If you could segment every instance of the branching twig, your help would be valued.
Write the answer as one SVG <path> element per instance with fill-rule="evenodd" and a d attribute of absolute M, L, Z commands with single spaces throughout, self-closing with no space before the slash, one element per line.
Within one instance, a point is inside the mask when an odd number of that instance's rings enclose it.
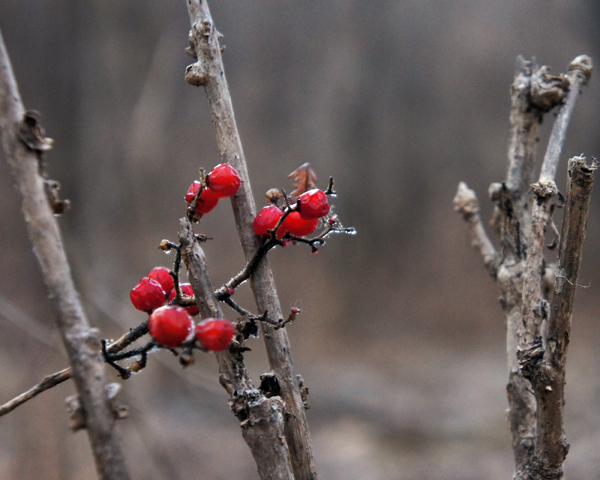
<path fill-rule="evenodd" d="M 231 348 L 216 353 L 221 383 L 231 397 L 230 402 L 232 410 L 241 422 L 242 432 L 256 462 L 261 479 L 286 479 L 290 480 L 294 478 L 289 461 L 289 450 L 283 433 L 284 429 L 283 404 L 279 397 L 267 398 L 255 388 L 248 372 L 244 365 L 241 350 Z M 182 254 L 202 318 L 224 318 L 206 269 L 206 260 L 203 252 L 194 236 L 190 222 L 185 218 L 181 219 L 180 238 Z"/>
<path fill-rule="evenodd" d="M 260 242 L 253 229 L 253 222 L 256 211 L 244 155 L 222 62 L 219 34 L 214 25 L 206 0 L 187 0 L 187 5 L 192 26 L 189 52 L 197 57 L 199 61 L 188 68 L 186 78 L 192 84 L 204 86 L 209 102 L 217 143 L 221 156 L 221 163 L 228 163 L 236 169 L 242 180 L 240 188 L 231 199 L 235 219 L 246 261 L 250 261 L 260 247 Z M 272 326 L 261 324 L 265 334 L 263 336 L 271 369 L 277 375 L 281 388 L 281 394 L 289 414 L 286 418 L 285 433 L 296 478 L 306 480 L 317 478 L 309 431 L 300 390 L 291 355 L 290 343 L 285 329 L 274 330 Z M 250 280 L 259 312 L 268 311 L 277 318 L 282 316 L 270 265 L 267 257 L 263 257 Z"/>
<path fill-rule="evenodd" d="M 494 222 L 501 236 L 501 251 L 496 252 L 484 231 L 474 193 L 460 186 L 455 202 L 456 209 L 462 214 L 472 233 L 473 243 L 479 250 L 486 266 L 495 278 L 501 290 L 501 303 L 507 319 L 507 346 L 509 373 L 507 389 L 509 404 L 508 418 L 511 429 L 516 468 L 515 479 L 533 461 L 536 433 L 536 402 L 519 362 L 519 357 L 539 358 L 544 349 L 540 327 L 549 312 L 544 298 L 549 290 L 548 281 L 552 267 L 547 266 L 544 259 L 545 229 L 552 211 L 552 198 L 556 191 L 554 177 L 567 126 L 580 86 L 586 82 L 591 72 L 591 63 L 588 57 L 580 56 L 572 62 L 567 75 L 550 76 L 548 67 L 537 67 L 519 56 L 517 74 L 511 88 L 511 137 L 509 149 L 509 166 L 505 183 L 492 184 L 489 197 L 497 203 Z M 535 200 L 531 206 L 531 186 L 538 127 L 544 113 L 565 101 L 559 113 L 551 137 L 539 182 L 532 186 Z"/>
<path fill-rule="evenodd" d="M 74 286 L 57 222 L 47 198 L 44 179 L 40 173 L 40 157 L 49 145 L 42 136 L 40 145 L 25 141 L 39 134 L 39 129 L 23 122 L 25 112 L 4 44 L 0 35 L 0 130 L 3 148 L 22 202 L 22 210 L 30 239 L 34 247 L 57 323 L 73 369 L 73 375 L 80 400 L 86 415 L 86 424 L 98 473 L 102 478 L 121 479 L 129 478 L 119 440 L 114 429 L 115 422 L 107 396 L 104 364 L 100 350 L 100 344 L 94 330 L 90 328 Z"/>

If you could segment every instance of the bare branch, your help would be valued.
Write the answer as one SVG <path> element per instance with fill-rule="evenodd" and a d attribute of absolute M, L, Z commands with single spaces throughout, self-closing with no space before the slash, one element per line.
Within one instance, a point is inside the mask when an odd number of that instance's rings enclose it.
<path fill-rule="evenodd" d="M 570 88 L 565 101 L 555 121 L 540 174 L 540 179 L 545 178 L 554 182 L 558 164 L 566 136 L 566 132 L 577 100 L 580 92 L 580 87 L 586 84 L 591 76 L 592 64 L 590 57 L 582 55 L 574 59 L 569 66 L 567 76 L 570 83 Z"/>
<path fill-rule="evenodd" d="M 100 343 L 94 330 L 90 328 L 74 286 L 57 222 L 46 195 L 45 180 L 41 174 L 40 160 L 49 143 L 44 141 L 41 147 L 29 148 L 23 139 L 32 129 L 22 123 L 25 113 L 9 59 L 1 35 L 0 38 L 0 130 L 3 147 L 13 178 L 22 201 L 22 210 L 30 239 L 38 260 L 59 330 L 69 357 L 77 390 L 86 414 L 87 429 L 99 476 L 108 479 L 129 479 L 119 439 L 114 429 L 114 420 L 105 390 L 106 384 L 103 359 L 100 350 Z"/>
<path fill-rule="evenodd" d="M 455 211 L 461 214 L 469 229 L 472 239 L 472 245 L 480 252 L 485 266 L 493 277 L 496 277 L 499 259 L 497 251 L 488 236 L 483 225 L 480 214 L 479 202 L 474 191 L 468 188 L 467 183 L 459 182 L 458 190 L 453 202 Z"/>
<path fill-rule="evenodd" d="M 72 369 L 69 367 L 46 377 L 38 384 L 27 391 L 11 400 L 0 407 L 0 416 L 7 414 L 19 406 L 43 392 L 71 378 L 72 374 Z"/>
<path fill-rule="evenodd" d="M 240 421 L 243 436 L 251 451 L 258 467 L 258 471 L 261 479 L 286 479 L 290 480 L 294 478 L 289 461 L 289 452 L 284 433 L 283 405 L 279 397 L 267 398 L 256 389 L 244 364 L 241 349 L 231 348 L 215 353 L 219 368 L 221 384 L 231 396 L 230 402 L 231 408 Z M 213 286 L 206 269 L 206 258 L 194 235 L 189 221 L 184 217 L 180 222 L 180 237 L 182 258 L 188 271 L 188 275 L 196 298 L 202 318 L 223 318 L 220 304 L 215 295 Z"/>
<path fill-rule="evenodd" d="M 587 166 L 584 158 L 575 157 L 569 161 L 569 178 L 567 188 L 567 197 L 559 250 L 557 272 L 548 331 L 547 348 L 532 354 L 530 349 L 523 358 L 524 368 L 534 388 L 538 404 L 537 419 L 537 431 L 534 457 L 521 474 L 534 480 L 559 479 L 563 477 L 562 465 L 570 448 L 564 433 L 563 416 L 566 356 L 568 347 L 575 294 L 581 260 L 595 170 L 597 169 L 597 163 Z"/>
<path fill-rule="evenodd" d="M 209 101 L 217 143 L 221 156 L 221 162 L 230 164 L 237 170 L 242 180 L 241 188 L 231 199 L 238 232 L 247 262 L 252 259 L 260 245 L 259 239 L 254 232 L 252 224 L 256 211 L 243 151 L 222 62 L 219 35 L 214 25 L 206 0 L 187 0 L 187 4 L 192 26 L 190 37 L 190 51 L 199 61 L 187 70 L 194 73 L 191 77 L 199 81 L 190 83 L 204 86 Z M 273 326 L 261 324 L 270 366 L 281 384 L 281 395 L 285 403 L 287 412 L 285 430 L 295 476 L 300 479 L 316 479 L 317 475 L 301 392 L 292 360 L 290 343 L 285 329 L 276 330 Z M 268 258 L 263 257 L 250 281 L 259 313 L 267 311 L 275 318 L 281 318 L 282 314 Z"/>
<path fill-rule="evenodd" d="M 519 342 L 520 354 L 533 359 L 540 355 L 543 349 L 541 333 L 541 325 L 549 316 L 549 305 L 543 298 L 544 271 L 545 267 L 544 255 L 546 227 L 550 219 L 552 211 L 551 201 L 558 191 L 554 179 L 560 156 L 566 135 L 566 131 L 577 99 L 579 95 L 579 87 L 586 82 L 591 74 L 591 61 L 588 56 L 583 55 L 576 58 L 571 64 L 567 76 L 571 87 L 567 95 L 566 100 L 559 113 L 554 124 L 538 182 L 532 186 L 534 194 L 534 204 L 532 210 L 532 220 L 531 235 L 528 245 L 523 284 L 523 302 L 522 307 L 523 327 L 519 333 Z"/>

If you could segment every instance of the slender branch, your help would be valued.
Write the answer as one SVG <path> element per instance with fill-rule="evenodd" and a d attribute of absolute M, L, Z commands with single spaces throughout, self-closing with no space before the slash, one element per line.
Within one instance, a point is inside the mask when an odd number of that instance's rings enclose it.
<path fill-rule="evenodd" d="M 72 374 L 72 367 L 67 368 L 47 376 L 38 384 L 20 395 L 0 406 L 0 416 L 5 415 L 24 403 L 30 400 L 39 394 L 71 378 Z"/>
<path fill-rule="evenodd" d="M 570 83 L 570 88 L 565 101 L 555 121 L 542 166 L 540 178 L 545 178 L 549 180 L 554 181 L 558 164 L 566 136 L 566 132 L 577 100 L 579 96 L 581 86 L 587 84 L 591 75 L 592 67 L 591 59 L 586 55 L 580 55 L 572 61 L 568 68 L 567 77 Z"/>
<path fill-rule="evenodd" d="M 0 130 L 3 147 L 13 178 L 22 201 L 22 210 L 30 239 L 38 260 L 59 330 L 69 357 L 77 390 L 86 415 L 87 430 L 99 476 L 106 479 L 129 479 L 119 439 L 114 428 L 115 421 L 106 393 L 106 383 L 104 365 L 96 332 L 90 327 L 76 292 L 63 246 L 58 224 L 48 201 L 45 188 L 45 180 L 41 174 L 40 162 L 43 151 L 48 149 L 48 143 L 37 125 L 23 122 L 25 113 L 9 59 L 0 34 Z M 32 138 L 37 141 L 32 144 L 27 141 Z"/>
<path fill-rule="evenodd" d="M 460 182 L 457 193 L 453 201 L 455 211 L 461 214 L 468 227 L 471 234 L 472 241 L 472 245 L 480 252 L 485 266 L 488 270 L 492 277 L 496 277 L 499 259 L 499 256 L 494 246 L 488 236 L 481 220 L 479 204 L 478 200 L 474 191 L 467 186 L 465 182 Z"/>
<path fill-rule="evenodd" d="M 240 421 L 243 436 L 252 453 L 258 468 L 260 479 L 286 479 L 290 480 L 294 478 L 289 461 L 289 451 L 284 434 L 283 404 L 280 397 L 266 398 L 260 391 L 256 389 L 244 364 L 241 349 L 231 348 L 215 353 L 219 368 L 221 384 L 231 396 L 230 403 L 232 410 Z M 184 217 L 180 222 L 180 237 L 182 257 L 186 266 L 201 316 L 205 318 L 223 318 L 220 304 L 215 295 L 213 286 L 206 269 L 206 258 L 194 235 L 189 221 Z"/>
<path fill-rule="evenodd" d="M 189 67 L 186 77 L 191 84 L 204 85 L 209 102 L 222 163 L 230 163 L 242 177 L 242 183 L 238 193 L 231 198 L 235 220 L 246 260 L 250 261 L 260 246 L 260 242 L 253 229 L 252 224 L 256 211 L 244 155 L 222 62 L 219 35 L 214 25 L 206 0 L 187 0 L 187 5 L 192 26 L 189 52 L 198 58 L 198 62 Z M 310 437 L 299 384 L 294 368 L 289 340 L 285 329 L 275 330 L 273 326 L 261 324 L 269 362 L 281 386 L 281 395 L 285 403 L 287 412 L 285 433 L 296 478 L 306 480 L 317 478 Z M 264 256 L 250 280 L 259 313 L 267 311 L 276 318 L 281 318 L 282 314 L 268 258 Z"/>

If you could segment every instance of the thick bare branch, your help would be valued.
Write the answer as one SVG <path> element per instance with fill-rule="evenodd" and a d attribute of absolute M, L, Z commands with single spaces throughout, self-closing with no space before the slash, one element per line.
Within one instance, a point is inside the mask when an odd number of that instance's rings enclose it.
<path fill-rule="evenodd" d="M 569 176 L 563 224 L 559 249 L 557 272 L 548 330 L 547 347 L 535 355 L 530 355 L 524 358 L 527 374 L 534 388 L 538 404 L 537 419 L 537 431 L 534 457 L 521 473 L 524 478 L 535 480 L 558 479 L 563 477 L 563 464 L 569 450 L 569 446 L 564 433 L 563 416 L 566 356 L 568 347 L 575 294 L 581 260 L 595 170 L 597 166 L 596 161 L 590 166 L 586 166 L 585 158 L 575 157 L 569 161 Z"/>
<path fill-rule="evenodd" d="M 560 156 L 566 136 L 566 131 L 577 99 L 579 95 L 579 87 L 586 82 L 591 74 L 591 60 L 586 55 L 581 55 L 570 64 L 567 76 L 570 86 L 565 102 L 560 111 L 554 124 L 538 182 L 532 186 L 534 195 L 534 202 L 532 210 L 532 223 L 531 236 L 529 240 L 524 274 L 522 314 L 523 318 L 523 327 L 519 334 L 519 347 L 522 355 L 533 358 L 539 355 L 544 347 L 541 336 L 541 323 L 549 317 L 548 304 L 544 299 L 543 290 L 545 270 L 543 253 L 545 246 L 545 238 L 546 228 L 551 216 L 551 203 L 554 196 L 558 191 L 554 179 Z"/>
<path fill-rule="evenodd" d="M 256 211 L 243 151 L 222 62 L 219 35 L 214 25 L 206 0 L 187 0 L 187 4 L 192 26 L 189 52 L 198 58 L 198 62 L 188 67 L 186 78 L 191 84 L 204 86 L 209 102 L 222 163 L 229 163 L 237 170 L 243 180 L 238 192 L 231 199 L 238 232 L 247 262 L 253 258 L 260 244 L 252 226 Z M 291 355 L 291 349 L 286 329 L 276 330 L 273 326 L 261 324 L 270 366 L 279 381 L 287 415 L 285 431 L 295 476 L 307 480 L 317 478 L 310 437 L 300 390 Z M 268 258 L 264 257 L 251 278 L 251 284 L 259 314 L 268 311 L 272 318 L 283 318 Z"/>
<path fill-rule="evenodd" d="M 232 410 L 240 421 L 243 436 L 251 451 L 257 465 L 260 478 L 265 480 L 286 479 L 290 480 L 294 478 L 289 460 L 289 452 L 284 433 L 283 405 L 280 397 L 268 398 L 255 388 L 248 372 L 244 365 L 242 351 L 234 346 L 226 350 L 215 353 L 219 368 L 221 384 L 231 396 L 230 403 Z M 203 251 L 194 236 L 190 222 L 184 217 L 180 222 L 180 237 L 182 258 L 185 264 L 202 318 L 223 318 L 221 307 L 215 295 L 213 286 L 206 269 L 206 260 Z"/>
<path fill-rule="evenodd" d="M 114 420 L 106 394 L 104 364 L 100 350 L 100 343 L 94 330 L 90 328 L 74 286 L 57 222 L 48 200 L 45 187 L 45 181 L 40 172 L 40 155 L 50 145 L 44 141 L 27 145 L 29 133 L 37 134 L 36 129 L 24 124 L 25 113 L 9 59 L 0 34 L 0 130 L 3 148 L 22 202 L 22 210 L 30 239 L 40 266 L 51 304 L 73 371 L 76 387 L 86 414 L 87 430 L 99 475 L 104 479 L 129 479 L 119 440 L 114 428 Z"/>

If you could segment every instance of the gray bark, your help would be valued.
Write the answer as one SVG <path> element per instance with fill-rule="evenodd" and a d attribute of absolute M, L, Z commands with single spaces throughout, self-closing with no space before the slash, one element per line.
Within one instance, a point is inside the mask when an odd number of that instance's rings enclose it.
<path fill-rule="evenodd" d="M 3 149 L 22 203 L 22 211 L 30 240 L 41 269 L 49 300 L 73 370 L 73 376 L 81 404 L 85 412 L 87 432 L 90 440 L 98 474 L 103 479 L 129 479 L 119 439 L 115 429 L 115 420 L 107 397 L 104 364 L 96 331 L 90 327 L 75 289 L 57 221 L 49 203 L 45 181 L 40 170 L 41 151 L 36 151 L 27 146 L 23 139 L 25 113 L 7 52 L 0 34 L 0 131 Z"/>
<path fill-rule="evenodd" d="M 236 225 L 246 260 L 252 259 L 259 246 L 259 239 L 254 232 L 252 225 L 256 212 L 244 154 L 236 124 L 230 95 L 224 72 L 218 33 L 215 27 L 206 0 L 187 0 L 191 26 L 189 53 L 198 58 L 198 62 L 187 68 L 186 80 L 193 85 L 203 85 L 207 94 L 222 162 L 233 166 L 241 176 L 242 183 L 238 193 L 231 198 Z M 285 329 L 277 329 L 267 324 L 261 324 L 270 367 L 278 379 L 281 389 L 281 396 L 285 404 L 285 433 L 291 456 L 295 477 L 308 480 L 317 478 L 309 431 L 301 393 L 294 367 L 289 339 Z M 250 281 L 259 314 L 268 311 L 269 317 L 276 319 L 283 318 L 269 261 L 266 256 L 261 261 Z"/>
<path fill-rule="evenodd" d="M 293 480 L 294 476 L 291 468 L 288 448 L 284 433 L 283 403 L 280 397 L 275 396 L 268 398 L 256 389 L 243 362 L 243 354 L 233 345 L 229 349 L 215 353 L 219 368 L 220 382 L 230 396 L 231 409 L 240 421 L 243 436 L 251 451 L 257 465 L 260 478 L 264 480 Z M 205 254 L 194 237 L 191 225 L 186 218 L 180 220 L 180 237 L 182 258 L 185 263 L 200 313 L 202 318 L 223 318 L 223 313 L 214 292 L 213 286 L 207 271 Z"/>

